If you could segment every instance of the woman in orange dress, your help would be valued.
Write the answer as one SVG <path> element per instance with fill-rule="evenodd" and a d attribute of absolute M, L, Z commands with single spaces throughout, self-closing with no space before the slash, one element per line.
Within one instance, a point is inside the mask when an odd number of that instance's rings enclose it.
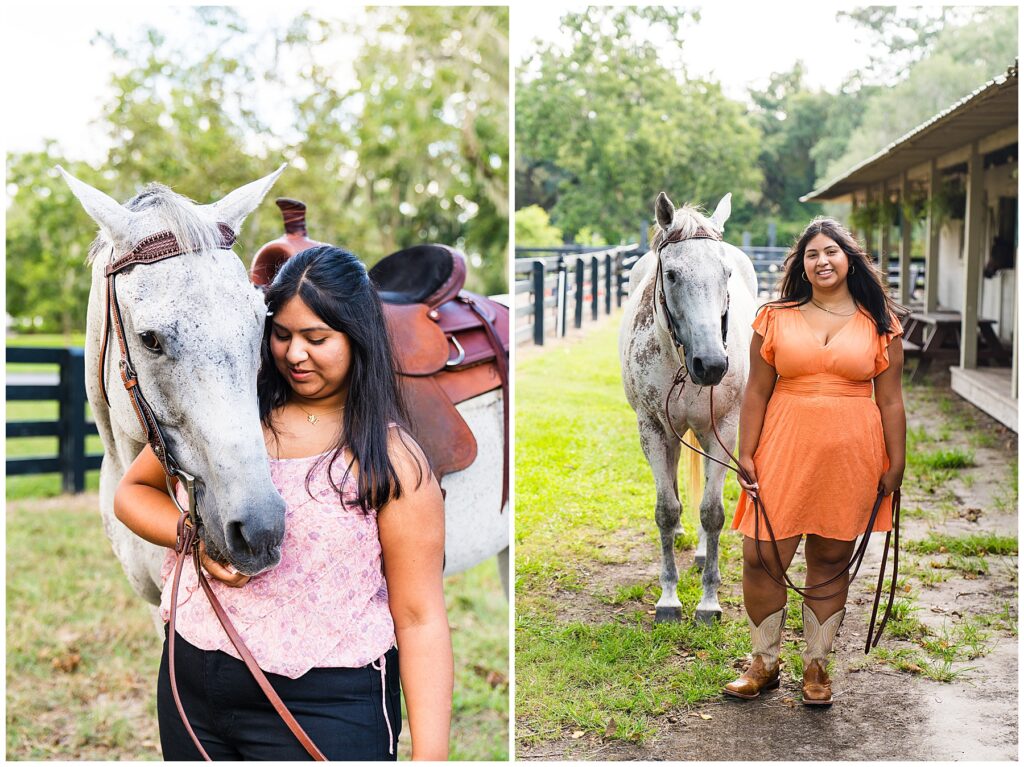
<path fill-rule="evenodd" d="M 874 525 L 875 532 L 891 530 L 891 493 L 900 486 L 905 466 L 905 416 L 901 386 L 903 356 L 896 305 L 887 294 L 879 274 L 851 234 L 833 219 L 817 218 L 806 228 L 787 258 L 779 299 L 762 307 L 755 320 L 750 352 L 750 373 L 741 408 L 738 462 L 748 475 L 731 526 L 744 534 L 743 592 L 753 644 L 753 661 L 743 675 L 723 688 L 728 695 L 749 699 L 779 685 L 779 659 L 787 593 L 774 553 L 763 517 L 756 528 L 752 494 L 763 499 L 784 569 L 788 567 L 804 534 L 808 584 L 830 583 L 807 593 L 832 598 L 804 600 L 803 617 L 806 648 L 803 654 L 803 703 L 831 704 L 831 683 L 826 670 L 828 654 L 845 613 L 849 576 L 840 575 L 852 555 L 857 536 L 863 533 L 880 489 L 885 496 Z"/>

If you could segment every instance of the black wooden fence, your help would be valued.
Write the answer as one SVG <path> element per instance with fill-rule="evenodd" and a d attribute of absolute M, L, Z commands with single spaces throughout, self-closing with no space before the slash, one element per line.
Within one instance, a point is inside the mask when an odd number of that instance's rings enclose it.
<path fill-rule="evenodd" d="M 636 244 L 596 249 L 570 245 L 558 248 L 516 248 L 514 301 L 515 311 L 516 344 L 531 340 L 538 345 L 543 345 L 546 336 L 562 337 L 566 334 L 570 320 L 569 309 L 572 305 L 571 320 L 575 328 L 581 328 L 586 314 L 594 321 L 600 316 L 602 304 L 605 314 L 611 314 L 613 295 L 616 308 L 621 305 L 630 268 L 644 251 Z"/>
<path fill-rule="evenodd" d="M 86 420 L 86 402 L 84 357 L 82 348 L 10 348 L 6 349 L 6 363 L 59 364 L 59 378 L 57 383 L 7 383 L 5 398 L 9 401 L 58 401 L 58 417 L 56 421 L 35 420 L 6 422 L 6 439 L 51 436 L 58 438 L 58 454 L 54 456 L 11 458 L 6 459 L 6 476 L 16 476 L 47 473 L 61 473 L 63 492 L 82 492 L 85 488 L 85 472 L 100 468 L 102 455 L 86 455 L 86 436 L 98 433 L 95 423 Z"/>

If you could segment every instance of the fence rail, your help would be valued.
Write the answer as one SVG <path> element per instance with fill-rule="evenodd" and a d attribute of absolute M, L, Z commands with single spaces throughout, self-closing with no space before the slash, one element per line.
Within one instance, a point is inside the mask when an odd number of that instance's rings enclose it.
<path fill-rule="evenodd" d="M 6 351 L 6 363 L 11 364 L 58 364 L 60 381 L 56 384 L 6 384 L 6 401 L 58 401 L 58 418 L 54 421 L 36 420 L 8 421 L 6 425 L 6 439 L 51 436 L 58 438 L 58 454 L 54 456 L 11 458 L 6 459 L 6 476 L 17 476 L 46 473 L 61 473 L 63 492 L 82 492 L 85 488 L 85 472 L 100 468 L 102 456 L 86 454 L 86 436 L 98 433 L 95 423 L 86 420 L 86 401 L 84 355 L 82 348 L 27 348 L 9 347 Z"/>
<path fill-rule="evenodd" d="M 581 328 L 586 314 L 593 320 L 598 319 L 603 304 L 605 314 L 611 314 L 613 295 L 616 307 L 621 306 L 629 271 L 639 254 L 640 247 L 637 243 L 609 248 L 596 249 L 577 246 L 566 246 L 562 248 L 517 248 L 515 267 L 515 343 L 532 342 L 542 346 L 547 336 L 561 337 L 566 335 L 570 319 L 569 308 L 572 303 L 572 323 L 575 328 Z M 545 252 L 552 255 L 531 257 Z"/>

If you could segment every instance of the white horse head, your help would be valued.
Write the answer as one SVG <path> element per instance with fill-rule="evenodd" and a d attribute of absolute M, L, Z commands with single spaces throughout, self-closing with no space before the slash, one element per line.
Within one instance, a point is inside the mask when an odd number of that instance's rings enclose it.
<path fill-rule="evenodd" d="M 720 237 L 731 210 L 731 193 L 722 198 L 712 216 L 708 218 L 695 208 L 687 205 L 677 209 L 665 193 L 660 192 L 655 207 L 659 230 L 652 239 L 651 249 L 660 253 L 660 281 L 668 311 L 667 316 L 659 300 L 656 304 L 655 318 L 662 330 L 672 335 L 676 346 L 682 348 L 686 367 L 692 380 L 703 387 L 717 385 L 728 371 L 729 357 L 726 350 L 729 322 L 729 282 L 735 264 L 721 240 L 703 237 L 701 230 Z"/>
<path fill-rule="evenodd" d="M 284 168 L 283 164 L 276 172 L 233 191 L 215 204 L 199 205 L 161 185 L 150 185 L 124 205 L 60 169 L 71 189 L 101 229 L 92 249 L 93 279 L 87 347 L 89 397 L 105 447 L 104 479 L 115 483 L 147 441 L 118 375 L 118 348 L 111 330 L 105 371 L 98 371 L 103 307 L 104 266 L 132 249 L 145 237 L 168 230 L 174 235 L 185 255 L 127 269 L 117 276 L 116 289 L 128 346 L 141 389 L 162 428 L 168 449 L 182 468 L 197 477 L 197 503 L 201 537 L 212 557 L 228 562 L 242 573 L 255 574 L 278 564 L 284 531 L 285 503 L 272 484 L 258 412 L 256 386 L 266 309 L 261 292 L 250 283 L 244 265 L 230 249 L 224 249 L 218 223 L 223 223 L 236 233 Z M 110 527 L 107 506 L 112 490 L 101 499 L 108 532 L 130 578 L 132 565 L 121 553 L 138 550 L 126 544 L 119 548 L 116 536 L 128 532 Z M 109 410 L 97 382 L 102 373 L 109 398 Z"/>

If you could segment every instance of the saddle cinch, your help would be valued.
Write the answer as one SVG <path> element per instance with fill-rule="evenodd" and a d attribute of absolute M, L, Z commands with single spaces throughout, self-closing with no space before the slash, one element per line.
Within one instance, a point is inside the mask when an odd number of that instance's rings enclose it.
<path fill-rule="evenodd" d="M 444 475 L 468 468 L 477 456 L 477 441 L 455 405 L 494 390 L 502 390 L 504 427 L 502 509 L 508 498 L 509 429 L 509 308 L 491 299 L 463 290 L 466 273 L 465 256 L 445 245 L 427 244 L 404 249 L 382 259 L 368 271 L 381 297 L 412 432 L 424 451 L 439 481 Z M 284 261 L 305 249 L 323 244 L 308 238 L 305 217 L 306 206 L 300 201 L 280 197 L 276 202 L 284 218 L 285 236 L 264 245 L 253 260 L 250 276 L 256 285 L 268 285 Z"/>

